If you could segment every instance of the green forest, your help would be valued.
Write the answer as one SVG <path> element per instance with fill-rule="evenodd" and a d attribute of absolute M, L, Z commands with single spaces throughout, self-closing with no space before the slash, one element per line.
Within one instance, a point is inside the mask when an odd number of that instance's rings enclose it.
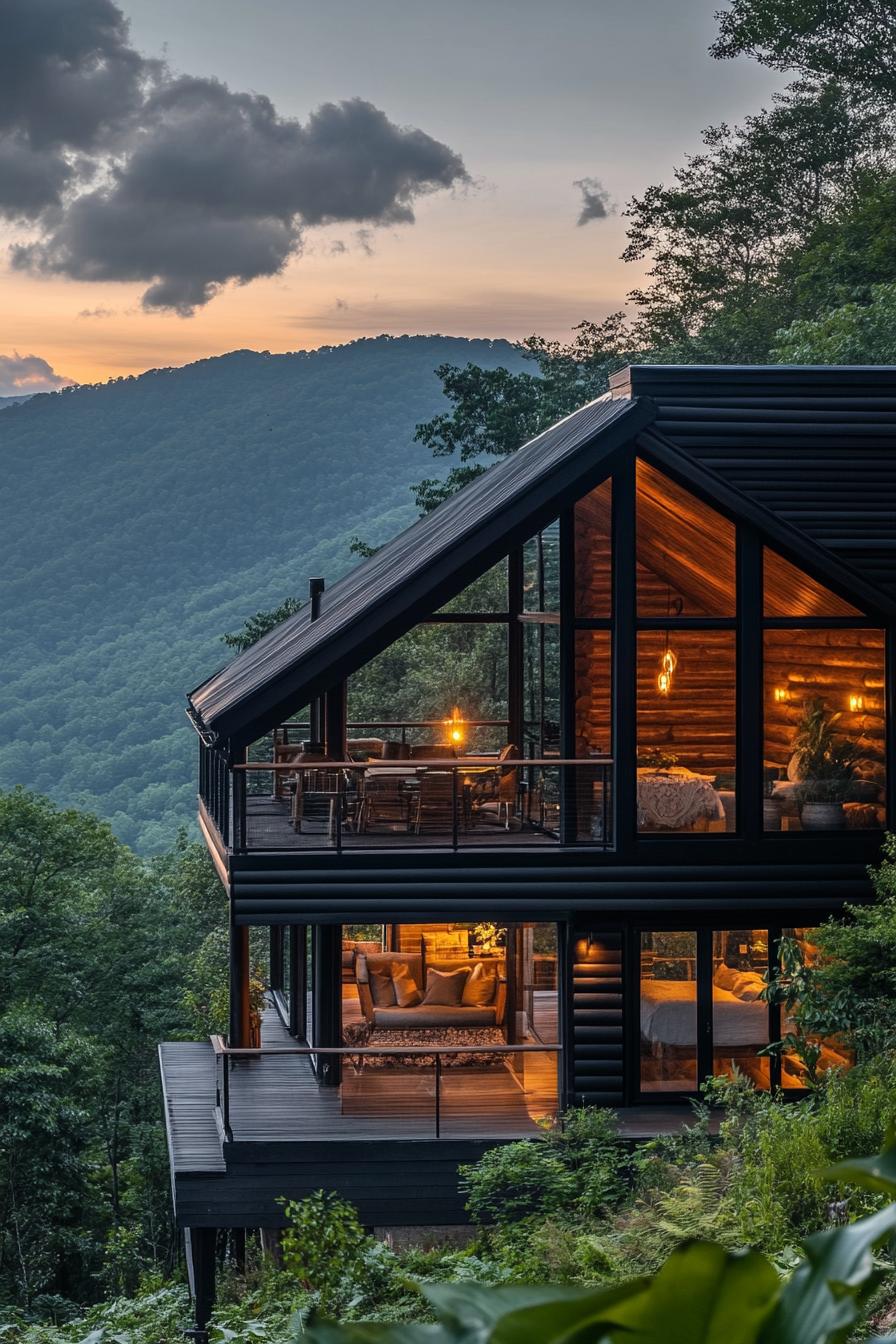
<path fill-rule="evenodd" d="M 38 397 L 0 411 L 0 456 L 4 464 L 4 489 L 0 495 L 0 561 L 5 579 L 1 615 L 5 673 L 0 688 L 0 785 L 26 784 L 64 803 L 87 807 L 109 820 L 119 838 L 143 853 L 162 853 L 191 816 L 195 795 L 195 739 L 184 716 L 185 693 L 230 657 L 221 636 L 287 595 L 304 596 L 311 574 L 334 580 L 354 562 L 349 546 L 355 533 L 374 544 L 394 534 L 416 516 L 409 488 L 431 460 L 427 447 L 414 441 L 415 423 L 446 405 L 434 369 L 446 360 L 523 367 L 523 358 L 506 343 L 434 337 L 380 338 L 310 353 L 274 355 L 244 351 L 187 366 Z"/>
<path fill-rule="evenodd" d="M 226 658 L 225 632 L 254 640 L 318 572 L 333 579 L 350 565 L 353 536 L 373 547 L 548 423 L 605 389 L 610 372 L 628 362 L 896 362 L 896 27 L 890 0 L 732 0 L 719 16 L 715 60 L 748 57 L 780 73 L 783 91 L 737 126 L 709 126 L 691 156 L 627 205 L 628 258 L 649 270 L 626 313 L 580 324 L 567 345 L 534 336 L 520 345 L 433 337 L 384 338 L 283 357 L 244 351 L 179 369 L 53 394 L 1 410 L 5 677 L 0 699 L 0 1206 L 0 1340 L 5 1344 L 175 1344 L 191 1317 L 171 1208 L 155 1049 L 159 1039 L 200 1038 L 219 1026 L 227 1008 L 225 899 L 206 855 L 190 838 L 194 741 L 182 715 L 183 693 Z M 878 900 L 815 932 L 824 957 L 810 969 L 788 955 L 765 991 L 795 1022 L 786 1047 L 804 1062 L 806 1097 L 794 1102 L 755 1092 L 741 1079 L 710 1084 L 683 1132 L 633 1147 L 621 1140 L 610 1111 L 573 1111 L 540 1139 L 492 1149 L 462 1174 L 473 1232 L 466 1243 L 391 1247 L 364 1232 L 352 1208 L 323 1192 L 291 1208 L 278 1256 L 250 1239 L 244 1265 L 222 1241 L 223 1274 L 210 1339 L 261 1344 L 601 1344 L 841 1344 L 896 1339 L 896 839 L 889 837 L 872 876 Z M 454 664 L 435 699 L 473 684 L 468 661 L 495 656 L 490 631 L 468 649 L 429 630 L 409 638 L 353 691 L 355 714 L 381 714 L 387 689 L 401 683 L 408 712 L 425 713 L 446 646 Z M 816 1042 L 835 1029 L 857 1054 L 853 1071 L 814 1075 Z"/>

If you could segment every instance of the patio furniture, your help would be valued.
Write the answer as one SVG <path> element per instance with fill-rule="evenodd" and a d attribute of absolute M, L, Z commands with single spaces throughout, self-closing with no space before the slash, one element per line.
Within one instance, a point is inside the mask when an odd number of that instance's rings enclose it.
<path fill-rule="evenodd" d="M 425 770 L 420 777 L 418 796 L 412 802 L 411 827 L 418 836 L 424 828 L 428 831 L 454 831 L 455 783 L 454 772 L 445 770 Z"/>
<path fill-rule="evenodd" d="M 492 793 L 481 801 L 474 814 L 478 818 L 504 826 L 508 832 L 519 811 L 520 771 L 518 766 L 508 766 L 506 762 L 520 759 L 519 748 L 511 743 L 503 747 L 498 757 L 498 764 L 492 778 L 491 785 Z"/>
<path fill-rule="evenodd" d="M 449 743 L 418 743 L 412 745 L 410 749 L 410 759 L 439 760 L 456 759 L 456 748 Z"/>
<path fill-rule="evenodd" d="M 408 801 L 405 786 L 406 778 L 400 771 L 376 768 L 364 772 L 362 783 L 357 825 L 359 832 L 367 832 L 373 827 L 382 825 L 394 830 L 396 826 L 406 827 L 408 818 Z"/>
<path fill-rule="evenodd" d="M 394 1029 L 481 1027 L 500 1026 L 504 1021 L 507 988 L 502 964 L 492 959 L 456 959 L 432 961 L 420 954 L 403 954 L 395 952 L 355 954 L 355 979 L 362 1011 L 372 1029 Z M 426 978 L 430 970 L 446 973 L 462 969 L 474 970 L 478 965 L 484 969 L 479 973 L 494 979 L 494 997 L 490 1003 L 449 1005 L 420 1003 L 402 1007 L 383 989 L 391 983 L 392 965 L 405 966 L 421 995 L 426 992 Z M 377 996 L 386 1000 L 378 1003 Z"/>

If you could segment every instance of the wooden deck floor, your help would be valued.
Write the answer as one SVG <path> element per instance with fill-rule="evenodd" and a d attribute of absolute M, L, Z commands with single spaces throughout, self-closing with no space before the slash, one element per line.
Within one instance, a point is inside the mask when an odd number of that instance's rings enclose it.
<path fill-rule="evenodd" d="M 230 1119 L 234 1144 L 435 1140 L 435 1081 L 433 1069 L 400 1067 L 382 1069 L 345 1067 L 341 1087 L 321 1087 L 307 1058 L 287 1054 L 237 1061 L 230 1075 Z M 440 1104 L 440 1135 L 443 1140 L 498 1141 L 537 1136 L 540 1131 L 539 1118 L 550 1110 L 557 1094 L 555 1055 L 523 1056 L 525 1073 L 508 1065 L 443 1070 Z M 209 1042 L 166 1042 L 159 1048 L 173 1175 L 225 1173 L 227 1167 L 214 1113 L 215 1095 L 214 1056 Z M 621 1135 L 632 1142 L 680 1131 L 692 1117 L 688 1105 L 625 1107 L 618 1111 Z M 262 1045 L 283 1050 L 294 1044 L 272 1006 L 264 1013 Z"/>
<path fill-rule="evenodd" d="M 304 821 L 301 832 L 296 831 L 291 822 L 288 805 L 281 800 L 264 796 L 247 798 L 247 847 L 251 850 L 281 850 L 336 849 L 336 839 L 328 833 L 326 821 Z M 448 830 L 417 834 L 397 825 L 394 830 L 378 829 L 359 834 L 343 829 L 341 840 L 342 850 L 357 849 L 433 848 L 443 849 L 452 847 L 452 836 Z M 458 846 L 465 848 L 520 846 L 553 847 L 558 843 L 552 836 L 534 829 L 508 831 L 497 825 L 480 824 L 458 831 Z"/>

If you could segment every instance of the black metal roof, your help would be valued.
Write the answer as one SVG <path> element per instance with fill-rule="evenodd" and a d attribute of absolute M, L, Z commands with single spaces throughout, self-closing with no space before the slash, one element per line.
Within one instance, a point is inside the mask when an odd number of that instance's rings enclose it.
<path fill-rule="evenodd" d="M 218 735 L 245 742 L 346 676 L 439 606 L 608 474 L 614 454 L 632 444 L 766 532 L 774 541 L 869 606 L 894 610 L 896 592 L 896 454 L 891 445 L 896 426 L 896 368 L 795 368 L 791 366 L 635 366 L 613 376 L 610 394 L 579 409 L 519 449 L 391 541 L 325 592 L 315 621 L 307 605 L 193 691 L 189 702 L 201 724 Z"/>
<path fill-rule="evenodd" d="M 654 410 L 649 400 L 619 401 L 606 396 L 584 406 L 536 437 L 393 539 L 322 594 L 319 616 L 312 622 L 308 604 L 190 693 L 191 706 L 205 727 L 221 736 L 248 740 L 255 731 L 263 731 L 280 714 L 295 709 L 297 695 L 315 696 L 338 680 L 359 665 L 384 648 L 425 613 L 443 604 L 515 545 L 522 543 L 556 516 L 558 503 L 588 490 L 607 474 L 607 458 L 653 420 Z"/>
<path fill-rule="evenodd" d="M 643 365 L 624 370 L 610 380 L 615 397 L 651 397 L 657 405 L 656 430 L 693 458 L 804 534 L 889 596 L 896 597 L 896 368 L 888 366 L 679 366 Z"/>

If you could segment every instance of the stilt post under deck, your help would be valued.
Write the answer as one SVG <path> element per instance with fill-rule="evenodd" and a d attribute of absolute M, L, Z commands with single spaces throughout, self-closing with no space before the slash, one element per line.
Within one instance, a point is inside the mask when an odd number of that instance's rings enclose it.
<path fill-rule="evenodd" d="M 185 1228 L 185 1248 L 190 1289 L 193 1300 L 194 1328 L 184 1333 L 197 1344 L 208 1344 L 208 1325 L 215 1301 L 215 1282 L 216 1276 L 215 1253 L 217 1232 L 215 1228 Z"/>

